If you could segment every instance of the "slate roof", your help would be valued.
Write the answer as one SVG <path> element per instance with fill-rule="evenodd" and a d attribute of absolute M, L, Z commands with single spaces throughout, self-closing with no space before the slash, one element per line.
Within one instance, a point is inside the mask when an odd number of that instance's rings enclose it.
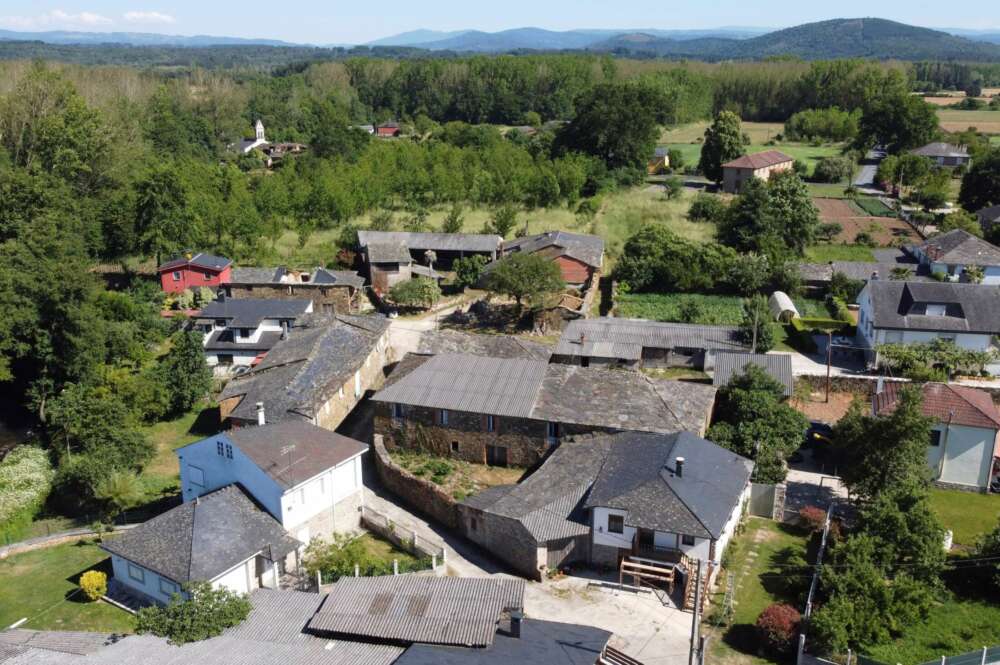
<path fill-rule="evenodd" d="M 716 355 L 713 379 L 713 385 L 719 387 L 728 385 L 732 378 L 743 373 L 748 365 L 753 364 L 765 370 L 769 376 L 779 381 L 784 387 L 785 397 L 792 396 L 794 388 L 794 382 L 792 370 L 791 355 L 782 353 L 769 354 L 735 353 L 723 352 Z"/>
<path fill-rule="evenodd" d="M 359 245 L 363 248 L 368 247 L 373 243 L 378 244 L 386 243 L 400 245 L 412 251 L 429 249 L 447 251 L 490 252 L 498 251 L 503 239 L 498 235 L 451 233 L 375 231 L 363 230 L 358 232 Z"/>
<path fill-rule="evenodd" d="M 867 285 L 872 303 L 872 318 L 874 327 L 878 328 L 995 334 L 1000 333 L 1000 289 L 996 286 L 956 283 L 874 280 Z M 926 303 L 948 304 L 948 316 L 929 316 L 924 313 Z"/>
<path fill-rule="evenodd" d="M 233 268 L 231 283 L 236 284 L 261 285 L 289 284 L 298 287 L 307 286 L 336 286 L 345 285 L 360 289 L 364 283 L 364 279 L 354 271 L 340 271 L 317 267 L 312 270 L 308 281 L 282 281 L 290 272 L 286 267 L 281 266 L 273 268 L 249 267 Z"/>
<path fill-rule="evenodd" d="M 995 266 L 1000 265 L 1000 248 L 961 229 L 956 229 L 927 240 L 917 248 L 933 262 L 961 264 L 966 265 L 973 264 L 981 266 Z"/>
<path fill-rule="evenodd" d="M 979 220 L 983 223 L 991 223 L 1000 222 L 1000 205 L 994 205 L 980 210 L 976 213 Z"/>
<path fill-rule="evenodd" d="M 701 432 L 714 404 L 715 389 L 710 386 L 649 378 L 638 372 L 634 372 L 546 363 L 538 360 L 487 358 L 463 354 L 440 354 L 419 362 L 415 359 L 401 362 L 384 388 L 373 396 L 374 401 L 575 424 L 607 428 L 662 432 L 673 432 L 687 429 Z"/>
<path fill-rule="evenodd" d="M 210 580 L 262 551 L 272 560 L 277 560 L 296 549 L 299 545 L 272 516 L 258 506 L 239 486 L 230 485 L 165 512 L 118 537 L 106 540 L 101 546 L 105 550 L 179 583 Z"/>
<path fill-rule="evenodd" d="M 643 347 L 661 349 L 687 348 L 715 350 L 747 351 L 749 347 L 738 340 L 738 328 L 734 326 L 718 326 L 660 322 L 637 319 L 603 317 L 588 319 L 578 319 L 568 322 L 552 354 L 563 356 L 582 356 L 628 360 L 640 360 Z"/>
<path fill-rule="evenodd" d="M 611 636 L 610 632 L 589 626 L 528 619 L 522 619 L 519 639 L 502 632 L 498 633 L 492 645 L 486 648 L 475 650 L 425 645 L 413 645 L 396 661 L 396 665 L 593 665 L 598 659 Z"/>
<path fill-rule="evenodd" d="M 195 254 L 189 259 L 185 256 L 181 256 L 173 257 L 158 267 L 158 272 L 162 272 L 189 265 L 203 268 L 215 271 L 222 271 L 233 262 L 228 258 L 200 252 Z"/>
<path fill-rule="evenodd" d="M 265 319 L 295 319 L 304 315 L 311 305 L 311 301 L 306 299 L 298 300 L 261 299 L 253 298 L 226 298 L 213 301 L 203 307 L 197 318 L 198 321 L 212 321 L 218 319 L 226 319 L 228 327 L 246 327 L 255 328 Z"/>
<path fill-rule="evenodd" d="M 364 362 L 388 328 L 389 320 L 382 316 L 313 315 L 304 320 L 304 325 L 293 330 L 288 338 L 277 343 L 253 370 L 229 381 L 219 397 L 220 401 L 235 397 L 243 397 L 230 414 L 232 418 L 256 421 L 256 402 L 264 402 L 267 422 L 277 422 L 288 419 L 312 419 L 319 408 L 333 396 Z"/>
<path fill-rule="evenodd" d="M 498 358 L 522 358 L 548 361 L 551 354 L 551 346 L 530 341 L 516 335 L 503 335 L 467 333 L 455 330 L 444 329 L 425 332 L 421 335 L 417 350 L 418 355 L 435 355 L 443 353 L 461 353 Z"/>
<path fill-rule="evenodd" d="M 308 629 L 315 634 L 359 638 L 370 638 L 406 644 L 418 643 L 474 647 L 483 647 L 493 643 L 498 622 L 505 608 L 523 608 L 525 581 L 516 579 L 403 576 L 384 576 L 363 578 L 344 577 L 334 584 L 320 609 L 310 621 Z"/>
<path fill-rule="evenodd" d="M 930 157 L 949 157 L 968 158 L 969 156 L 967 147 L 963 145 L 959 145 L 943 142 L 933 142 L 912 151 L 912 154 Z"/>
<path fill-rule="evenodd" d="M 607 507 L 628 511 L 624 522 L 631 526 L 714 539 L 719 538 L 749 482 L 753 467 L 753 462 L 686 431 L 667 436 L 638 433 L 614 434 L 608 454 L 598 473 L 585 504 L 587 508 Z M 683 474 L 676 474 L 676 460 L 679 456 L 684 458 Z"/>
<path fill-rule="evenodd" d="M 376 243 L 371 243 L 364 247 L 369 262 L 374 264 L 383 263 L 409 263 L 413 260 L 410 252 L 404 244 L 391 242 L 378 242 Z"/>
<path fill-rule="evenodd" d="M 262 426 L 240 427 L 218 434 L 208 439 L 227 441 L 235 446 L 284 489 L 289 489 L 368 450 L 368 445 L 302 420 L 288 420 Z M 177 451 L 180 456 L 188 446 L 184 446 Z M 287 451 L 288 446 L 295 446 L 291 451 Z M 187 445 L 195 445 L 201 441 Z"/>
<path fill-rule="evenodd" d="M 989 393 L 970 387 L 953 384 L 933 383 L 925 383 L 921 388 L 923 398 L 922 411 L 924 415 L 934 418 L 937 422 L 996 430 L 1000 430 L 1000 414 Z M 877 394 L 873 397 L 873 410 L 876 415 L 885 415 L 895 410 L 902 391 L 907 384 L 896 382 L 886 382 L 881 393 Z"/>
<path fill-rule="evenodd" d="M 514 239 L 503 243 L 502 252 L 506 254 L 513 252 L 535 253 L 544 249 L 553 247 L 561 249 L 556 256 L 564 255 L 569 256 L 595 268 L 600 268 L 603 262 L 604 246 L 604 239 L 595 235 L 571 233 L 564 231 L 549 231 L 541 234 Z"/>
<path fill-rule="evenodd" d="M 747 155 L 745 155 L 722 165 L 722 168 L 750 168 L 755 170 L 768 167 L 787 162 L 793 162 L 793 158 L 779 151 L 773 150 L 769 150 Z"/>
<path fill-rule="evenodd" d="M 495 486 L 466 499 L 462 503 L 471 508 L 508 518 L 519 522 L 536 543 L 589 534 L 589 523 L 582 502 L 606 456 L 610 443 L 608 437 L 573 437 L 562 442 L 531 475 L 516 485 Z"/>

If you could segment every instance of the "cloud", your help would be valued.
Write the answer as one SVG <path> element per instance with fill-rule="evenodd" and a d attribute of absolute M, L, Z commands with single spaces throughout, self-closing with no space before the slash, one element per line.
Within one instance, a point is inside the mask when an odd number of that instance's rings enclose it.
<path fill-rule="evenodd" d="M 126 22 L 133 23 L 158 24 L 171 24 L 176 22 L 175 18 L 171 15 L 155 11 L 129 11 L 122 16 Z"/>
<path fill-rule="evenodd" d="M 70 13 L 58 9 L 31 16 L 0 16 L 0 23 L 15 28 L 25 29 L 63 27 L 92 27 L 110 24 L 114 22 L 111 18 L 92 12 Z"/>

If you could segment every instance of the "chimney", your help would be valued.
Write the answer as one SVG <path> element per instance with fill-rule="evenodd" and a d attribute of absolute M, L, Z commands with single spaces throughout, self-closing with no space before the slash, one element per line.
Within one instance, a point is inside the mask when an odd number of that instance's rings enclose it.
<path fill-rule="evenodd" d="M 521 635 L 521 626 L 523 618 L 523 614 L 519 609 L 511 610 L 510 617 L 510 635 L 512 638 L 519 639 Z"/>
<path fill-rule="evenodd" d="M 685 461 L 684 457 L 679 456 L 675 458 L 675 473 L 677 477 L 683 477 L 683 468 Z"/>
<path fill-rule="evenodd" d="M 257 415 L 257 422 L 258 426 L 262 426 L 266 423 L 264 407 L 264 403 L 261 401 L 256 403 Z"/>
<path fill-rule="evenodd" d="M 282 330 L 280 338 L 282 340 L 286 340 L 288 337 L 288 321 L 282 321 L 281 326 Z"/>
<path fill-rule="evenodd" d="M 877 281 L 879 278 L 879 274 L 877 270 L 876 270 L 872 272 L 870 279 L 872 281 Z"/>

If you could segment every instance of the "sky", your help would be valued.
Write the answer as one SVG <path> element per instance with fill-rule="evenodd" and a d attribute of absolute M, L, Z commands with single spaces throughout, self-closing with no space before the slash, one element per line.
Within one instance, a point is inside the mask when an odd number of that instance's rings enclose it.
<path fill-rule="evenodd" d="M 374 2 L 335 0 L 241 0 L 159 0 L 159 4 L 145 4 L 144 0 L 89 0 L 49 3 L 44 0 L 0 0 L 0 28 L 21 31 L 76 30 L 94 32 L 120 31 L 265 38 L 313 44 L 360 43 L 414 29 L 454 30 L 469 29 L 492 31 L 529 26 L 558 30 L 581 28 L 631 29 L 643 28 L 666 29 L 711 28 L 726 26 L 780 27 L 833 18 L 871 16 L 876 10 L 879 17 L 935 28 L 1000 29 L 1000 15 L 995 0 L 954 0 L 946 3 L 923 0 L 841 1 L 835 5 L 797 0 L 709 0 L 678 2 L 659 0 L 629 0 L 623 5 L 605 0 L 507 0 L 500 2 L 437 0 L 378 0 Z"/>

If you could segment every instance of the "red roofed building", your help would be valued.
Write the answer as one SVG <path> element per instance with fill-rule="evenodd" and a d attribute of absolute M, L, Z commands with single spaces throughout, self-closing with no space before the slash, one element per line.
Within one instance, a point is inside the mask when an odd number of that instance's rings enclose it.
<path fill-rule="evenodd" d="M 928 448 L 927 458 L 936 484 L 986 492 L 993 474 L 1000 429 L 1000 414 L 989 393 L 975 388 L 953 384 L 927 383 L 921 387 L 923 400 L 922 413 L 935 420 Z M 889 414 L 896 408 L 902 390 L 908 383 L 890 382 L 874 395 L 872 412 L 877 415 Z"/>
<path fill-rule="evenodd" d="M 400 126 L 394 122 L 388 122 L 375 126 L 375 135 L 378 137 L 399 137 L 401 134 Z"/>
<path fill-rule="evenodd" d="M 160 277 L 162 290 L 168 293 L 180 293 L 187 289 L 196 289 L 202 287 L 214 288 L 231 281 L 231 273 L 232 261 L 228 258 L 201 253 L 194 253 L 188 252 L 182 256 L 173 258 L 164 263 L 157 269 Z"/>
<path fill-rule="evenodd" d="M 756 177 L 767 181 L 772 173 L 792 169 L 794 162 L 793 158 L 779 151 L 771 150 L 743 156 L 722 165 L 723 171 L 723 180 L 722 187 L 724 192 L 737 194 L 751 177 Z"/>

